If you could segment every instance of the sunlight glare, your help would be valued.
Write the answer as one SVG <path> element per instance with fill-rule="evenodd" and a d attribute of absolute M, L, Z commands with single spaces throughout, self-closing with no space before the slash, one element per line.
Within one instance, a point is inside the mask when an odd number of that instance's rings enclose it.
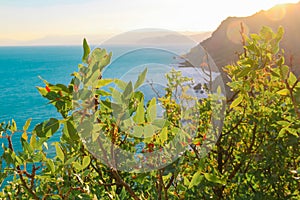
<path fill-rule="evenodd" d="M 286 6 L 282 5 L 279 5 L 270 10 L 270 12 L 266 13 L 266 15 L 270 20 L 274 21 L 278 21 L 284 18 L 286 14 Z"/>
<path fill-rule="evenodd" d="M 244 22 L 240 21 L 233 21 L 228 25 L 226 33 L 228 39 L 233 42 L 237 44 L 240 44 L 241 42 L 241 23 L 243 23 L 244 33 L 244 34 L 248 35 L 249 33 L 249 27 Z"/>

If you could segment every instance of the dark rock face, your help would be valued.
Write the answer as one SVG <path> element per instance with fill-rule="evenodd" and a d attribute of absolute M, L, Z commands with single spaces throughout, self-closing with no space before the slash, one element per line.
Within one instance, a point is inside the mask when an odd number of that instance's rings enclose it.
<path fill-rule="evenodd" d="M 201 42 L 198 48 L 201 46 L 207 51 L 214 61 L 221 72 L 224 66 L 235 62 L 238 58 L 238 54 L 243 52 L 240 33 L 241 27 L 240 25 L 242 22 L 246 33 L 258 33 L 263 26 L 270 26 L 275 32 L 279 26 L 283 26 L 285 30 L 284 38 L 281 42 L 281 46 L 285 51 L 286 64 L 292 67 L 292 71 L 296 73 L 299 77 L 300 73 L 300 2 L 296 4 L 285 4 L 276 6 L 267 11 L 261 11 L 249 17 L 230 17 L 223 21 L 216 31 L 214 31 L 211 37 Z M 194 60 L 197 48 L 194 48 L 186 55 L 189 60 Z M 225 74 L 223 77 L 225 82 L 229 81 Z M 192 63 L 196 66 L 202 65 L 200 63 Z"/>

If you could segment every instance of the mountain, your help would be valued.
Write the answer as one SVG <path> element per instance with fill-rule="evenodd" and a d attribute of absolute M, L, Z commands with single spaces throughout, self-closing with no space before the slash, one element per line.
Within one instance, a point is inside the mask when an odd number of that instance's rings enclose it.
<path fill-rule="evenodd" d="M 113 33 L 102 33 L 104 34 L 93 35 L 91 34 L 87 35 L 83 34 L 71 35 L 49 35 L 44 37 L 31 40 L 15 40 L 0 38 L 0 46 L 32 46 L 47 45 L 52 46 L 59 45 L 57 46 L 66 45 L 82 45 L 82 38 L 87 38 L 90 44 L 97 45 L 101 44 L 101 43 L 111 39 L 117 40 Z M 151 34 L 147 33 L 143 35 L 138 32 L 135 36 L 132 31 L 130 34 L 131 36 L 129 38 L 125 38 L 126 32 L 121 35 L 122 41 L 113 41 L 115 42 L 119 42 L 128 44 L 132 44 L 138 42 L 143 43 L 154 43 L 159 44 L 163 43 L 167 44 L 176 41 L 180 44 L 181 43 L 185 43 L 194 41 L 194 45 L 208 38 L 211 34 L 211 32 L 177 32 L 166 31 L 162 32 L 156 32 L 159 34 Z"/>
<path fill-rule="evenodd" d="M 203 62 L 201 59 L 197 59 L 197 54 L 199 54 L 199 49 L 205 49 L 214 61 L 219 70 L 224 66 L 228 64 L 231 64 L 238 59 L 237 53 L 241 53 L 243 51 L 240 32 L 241 28 L 241 24 L 242 22 L 246 33 L 258 33 L 263 26 L 270 26 L 275 32 L 279 26 L 283 26 L 285 30 L 284 37 L 280 45 L 285 51 L 286 64 L 292 66 L 292 69 L 299 77 L 300 73 L 300 9 L 300 2 L 295 4 L 286 4 L 278 5 L 266 11 L 263 10 L 254 14 L 254 15 L 246 17 L 229 17 L 221 23 L 219 27 L 212 34 L 209 38 L 203 41 L 189 52 L 186 56 L 191 61 L 194 66 L 199 66 Z M 223 78 L 225 82 L 229 81 L 223 73 Z"/>
<path fill-rule="evenodd" d="M 137 43 L 144 44 L 170 44 L 174 45 L 174 41 L 176 41 L 175 45 L 180 44 L 188 44 L 192 42 L 196 44 L 196 43 L 201 42 L 206 39 L 211 35 L 211 32 L 190 33 L 180 32 L 174 32 L 174 33 L 166 31 L 164 34 L 164 32 L 160 33 L 158 31 L 158 35 L 155 35 L 143 34 L 143 38 L 137 41 Z"/>
<path fill-rule="evenodd" d="M 201 42 L 206 39 L 210 37 L 212 33 L 213 32 L 207 31 L 205 32 L 196 33 L 194 32 L 182 32 L 181 34 L 185 35 L 186 36 L 187 36 L 193 40 L 197 42 Z"/>

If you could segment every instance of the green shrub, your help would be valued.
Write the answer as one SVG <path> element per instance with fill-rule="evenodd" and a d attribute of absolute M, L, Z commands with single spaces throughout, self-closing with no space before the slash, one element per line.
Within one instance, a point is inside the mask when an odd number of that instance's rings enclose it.
<path fill-rule="evenodd" d="M 113 167 L 109 167 L 95 155 L 89 152 L 85 143 L 90 140 L 101 142 L 104 136 L 120 147 L 129 151 L 134 151 L 133 147 L 142 141 L 138 139 L 130 140 L 127 132 L 119 129 L 114 110 L 119 109 L 117 113 L 128 114 L 124 119 L 131 117 L 139 132 L 146 134 L 148 125 L 152 120 L 153 107 L 156 103 L 154 99 L 144 104 L 144 94 L 134 89 L 143 83 L 146 70 L 139 76 L 137 83 L 126 83 L 119 80 L 101 79 L 101 71 L 109 64 L 112 54 L 98 48 L 91 52 L 85 40 L 83 62 L 79 67 L 79 71 L 73 73 L 73 77 L 69 85 L 51 84 L 45 81 L 46 87 L 38 87 L 40 94 L 56 107 L 58 112 L 62 115 L 62 119 L 52 118 L 35 126 L 32 132 L 27 131 L 30 124 L 29 119 L 22 129 L 18 129 L 15 122 L 2 123 L 0 127 L 1 137 L 7 139 L 7 145 L 2 145 L 4 150 L 1 161 L 1 182 L 8 176 L 13 176 L 13 180 L 6 185 L 0 194 L 2 198 L 15 199 L 167 199 L 299 199 L 300 177 L 300 152 L 299 148 L 300 122 L 300 78 L 295 76 L 284 63 L 283 51 L 278 47 L 283 35 L 283 29 L 279 28 L 276 34 L 269 28 L 263 27 L 259 34 L 252 34 L 249 38 L 244 36 L 246 43 L 245 50 L 236 64 L 227 66 L 225 70 L 231 79 L 229 86 L 236 95 L 226 103 L 226 112 L 220 136 L 212 150 L 205 157 L 201 156 L 201 144 L 210 139 L 206 134 L 210 131 L 213 115 L 212 106 L 216 101 L 216 96 L 212 94 L 196 106 L 198 114 L 189 119 L 199 125 L 193 140 L 189 136 L 182 134 L 181 143 L 190 143 L 191 151 L 186 151 L 173 163 L 158 169 L 144 172 L 134 169 L 130 172 L 120 171 Z M 182 77 L 180 73 L 173 71 L 168 76 L 169 83 L 165 96 L 160 98 L 168 123 L 163 124 L 152 138 L 145 140 L 145 151 L 150 152 L 168 144 L 181 127 L 179 123 L 182 113 L 178 104 L 171 95 L 176 87 L 182 87 L 189 79 Z M 78 126 L 81 119 L 76 113 L 83 117 L 82 122 L 92 116 L 102 125 L 98 129 L 102 134 L 93 133 L 85 137 Z M 12 140 L 12 134 L 22 131 L 21 142 L 23 151 L 15 151 Z M 49 144 L 49 139 L 60 130 L 62 130 L 60 141 Z M 47 153 L 48 145 L 55 146 L 56 156 L 52 157 Z M 116 84 L 120 89 L 103 90 L 110 84 Z M 111 96 L 118 97 L 120 102 L 111 102 Z M 160 162 L 169 162 L 168 158 L 162 158 Z M 85 112 L 89 110 L 94 110 L 94 113 Z M 105 158 L 105 151 L 100 151 Z M 77 109 L 81 107 L 81 114 Z"/>

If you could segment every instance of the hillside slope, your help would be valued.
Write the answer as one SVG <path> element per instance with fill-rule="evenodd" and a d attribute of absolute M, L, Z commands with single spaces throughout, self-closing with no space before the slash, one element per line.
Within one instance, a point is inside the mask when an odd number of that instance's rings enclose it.
<path fill-rule="evenodd" d="M 229 17 L 221 23 L 217 30 L 213 32 L 211 37 L 201 42 L 199 46 L 191 50 L 187 57 L 192 60 L 195 60 L 195 56 L 197 51 L 201 45 L 209 54 L 215 62 L 218 68 L 220 69 L 224 66 L 232 63 L 238 59 L 237 53 L 241 53 L 242 51 L 241 37 L 240 33 L 241 27 L 240 25 L 242 21 L 246 33 L 258 33 L 262 26 L 270 26 L 275 32 L 279 26 L 283 26 L 285 30 L 285 34 L 280 46 L 285 50 L 286 64 L 292 66 L 292 70 L 299 76 L 300 72 L 300 2 L 295 4 L 288 4 L 278 5 L 266 11 L 261 11 L 249 17 Z M 198 63 L 193 61 L 193 65 L 199 66 L 201 61 Z"/>

